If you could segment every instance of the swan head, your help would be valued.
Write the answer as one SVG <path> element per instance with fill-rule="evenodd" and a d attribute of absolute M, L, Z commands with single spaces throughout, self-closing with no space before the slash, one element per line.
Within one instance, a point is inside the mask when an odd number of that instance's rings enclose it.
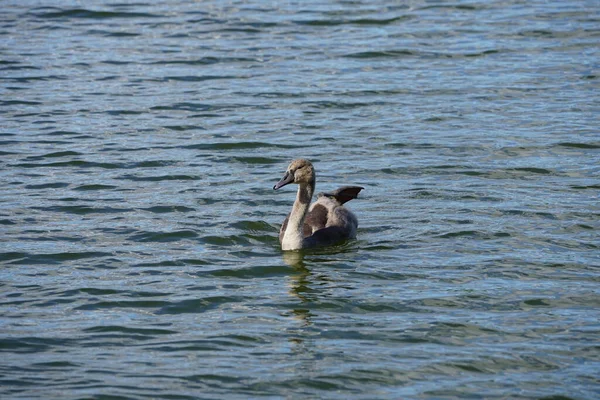
<path fill-rule="evenodd" d="M 303 184 L 314 184 L 315 180 L 315 175 L 314 168 L 311 162 L 305 159 L 296 159 L 291 162 L 288 167 L 286 172 L 283 177 L 278 183 L 274 185 L 273 189 L 276 190 L 288 184 L 293 183 L 302 185 Z"/>

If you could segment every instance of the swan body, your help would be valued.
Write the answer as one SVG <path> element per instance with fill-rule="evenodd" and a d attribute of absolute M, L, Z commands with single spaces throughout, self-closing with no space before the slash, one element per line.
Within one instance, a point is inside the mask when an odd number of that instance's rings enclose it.
<path fill-rule="evenodd" d="M 298 184 L 298 191 L 291 212 L 284 221 L 280 230 L 279 239 L 283 250 L 295 250 L 332 244 L 347 239 L 355 237 L 358 224 L 356 216 L 348 209 L 344 207 L 344 203 L 354 199 L 363 188 L 356 186 L 348 186 L 342 187 L 330 193 L 319 193 L 315 202 L 310 204 L 315 188 L 316 177 L 313 165 L 308 160 L 298 159 L 291 162 L 284 176 L 273 188 L 276 190 L 290 183 Z"/>

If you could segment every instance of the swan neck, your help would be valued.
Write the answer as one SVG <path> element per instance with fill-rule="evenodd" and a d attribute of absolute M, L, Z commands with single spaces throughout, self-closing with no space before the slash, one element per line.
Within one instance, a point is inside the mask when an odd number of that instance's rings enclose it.
<path fill-rule="evenodd" d="M 304 206 L 309 206 L 314 192 L 315 187 L 314 180 L 313 182 L 306 184 L 307 183 L 299 184 L 296 199 L 294 205 L 298 204 Z"/>
<path fill-rule="evenodd" d="M 304 222 L 309 209 L 315 186 L 313 182 L 306 184 L 299 184 L 297 194 L 290 216 L 285 234 L 282 243 L 283 250 L 293 250 L 302 248 L 303 241 L 304 237 L 303 232 Z"/>

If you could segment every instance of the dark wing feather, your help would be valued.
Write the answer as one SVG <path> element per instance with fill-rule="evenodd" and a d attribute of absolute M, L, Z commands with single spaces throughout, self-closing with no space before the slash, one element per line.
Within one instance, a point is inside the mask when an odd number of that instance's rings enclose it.
<path fill-rule="evenodd" d="M 361 190 L 365 188 L 362 187 L 354 186 L 345 186 L 339 188 L 332 192 L 322 193 L 317 196 L 324 196 L 334 198 L 342 205 L 347 202 L 351 200 L 356 198 Z"/>
<path fill-rule="evenodd" d="M 309 236 L 315 231 L 324 228 L 327 224 L 328 210 L 324 205 L 320 204 L 315 204 L 307 215 L 305 220 L 304 233 L 304 237 Z M 307 225 L 310 230 L 307 235 Z"/>

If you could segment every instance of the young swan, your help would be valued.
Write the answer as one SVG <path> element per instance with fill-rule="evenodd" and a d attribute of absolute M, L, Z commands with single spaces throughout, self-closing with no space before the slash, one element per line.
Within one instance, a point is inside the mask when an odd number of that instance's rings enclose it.
<path fill-rule="evenodd" d="M 273 187 L 274 191 L 290 183 L 298 184 L 298 189 L 291 213 L 287 216 L 282 225 L 279 236 L 282 250 L 294 250 L 332 244 L 346 239 L 355 237 L 358 224 L 356 216 L 342 205 L 356 197 L 363 187 L 353 186 L 342 187 L 331 193 L 319 193 L 316 203 L 310 204 L 315 188 L 315 173 L 313 165 L 306 159 L 296 159 L 290 163 L 284 177 Z"/>

